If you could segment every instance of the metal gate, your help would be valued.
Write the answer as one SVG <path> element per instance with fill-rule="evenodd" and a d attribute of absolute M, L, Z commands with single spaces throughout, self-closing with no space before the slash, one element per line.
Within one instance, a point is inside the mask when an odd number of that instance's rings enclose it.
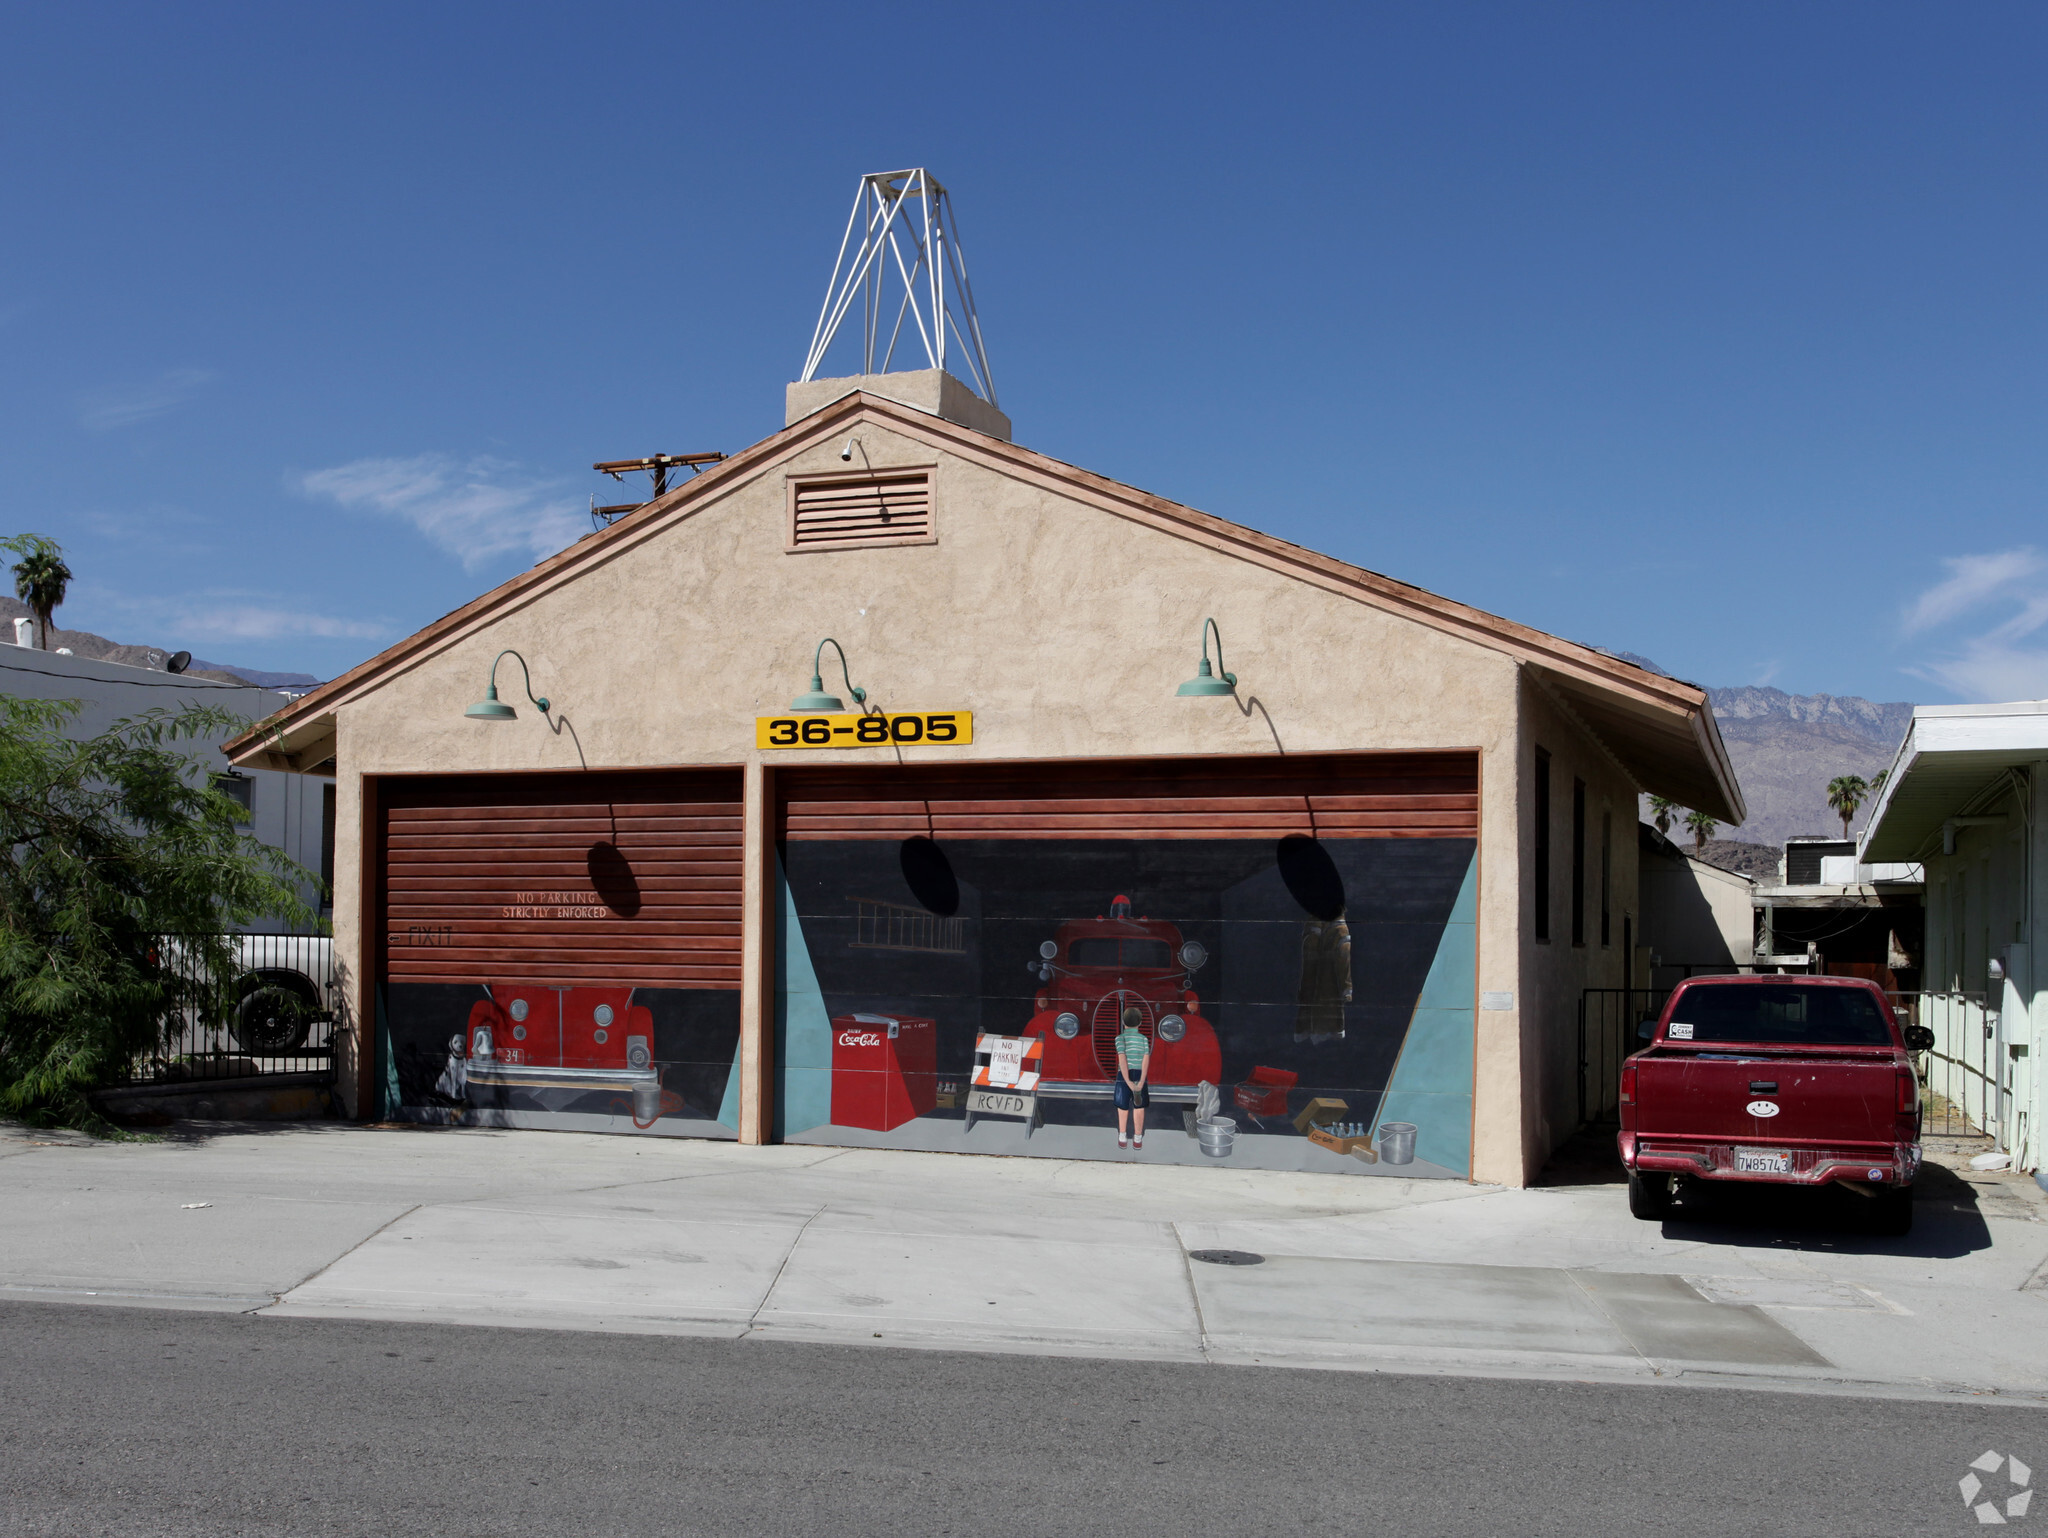
<path fill-rule="evenodd" d="M 1915 1056 L 1922 1083 L 1922 1135 L 1998 1139 L 2011 1101 L 2006 1073 L 2008 1066 L 2000 1039 L 1998 1010 L 1984 993 L 1923 992 L 1890 994 L 1894 1007 L 1905 1010 L 1907 1023 L 1926 1025 L 1935 1032 L 1935 1047 Z"/>

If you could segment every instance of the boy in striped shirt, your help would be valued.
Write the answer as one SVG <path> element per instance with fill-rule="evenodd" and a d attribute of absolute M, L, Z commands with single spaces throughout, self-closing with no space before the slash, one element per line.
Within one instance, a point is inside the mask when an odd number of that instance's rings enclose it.
<path fill-rule="evenodd" d="M 1112 1043 L 1119 1070 L 1113 1091 L 1118 1120 L 1118 1147 L 1133 1146 L 1141 1150 L 1148 1097 L 1146 1086 L 1152 1045 L 1142 1028 L 1143 1012 L 1133 1005 L 1122 1012 L 1122 1027 Z"/>

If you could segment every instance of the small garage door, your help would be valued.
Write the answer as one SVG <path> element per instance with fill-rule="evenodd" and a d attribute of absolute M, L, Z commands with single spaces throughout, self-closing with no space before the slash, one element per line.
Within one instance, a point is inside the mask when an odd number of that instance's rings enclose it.
<path fill-rule="evenodd" d="M 741 957 L 742 809 L 739 771 L 456 777 L 383 782 L 379 798 L 382 913 L 381 990 L 400 1101 L 427 1119 L 479 1119 L 514 1125 L 558 1125 L 710 1133 L 722 1113 L 737 1034 Z"/>
<path fill-rule="evenodd" d="M 949 767 L 801 768 L 779 773 L 782 1130 L 792 1140 L 1077 1157 L 1116 1157 L 1113 1097 L 1121 1032 L 1143 1037 L 1158 1158 L 1377 1173 L 1381 1123 L 1403 1127 L 1383 1168 L 1407 1174 L 1463 1175 L 1469 1154 L 1478 757 L 1465 752 L 1273 759 Z M 1233 1123 L 1228 1152 L 1203 1153 L 1191 1114 L 1212 1103 Z M 1012 1075 L 1016 1081 L 992 1101 L 977 1080 Z"/>

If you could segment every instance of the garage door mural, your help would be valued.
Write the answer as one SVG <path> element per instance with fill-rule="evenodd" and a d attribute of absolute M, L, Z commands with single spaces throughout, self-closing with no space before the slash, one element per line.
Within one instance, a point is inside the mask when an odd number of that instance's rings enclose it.
<path fill-rule="evenodd" d="M 715 1137 L 737 1136 L 733 1072 L 739 1029 L 742 833 L 741 776 L 733 772 L 503 776 L 387 782 L 380 790 L 384 935 L 378 995 L 383 1114 L 413 1121 Z"/>
<path fill-rule="evenodd" d="M 779 781 L 777 1040 L 777 1128 L 786 1141 L 1453 1178 L 1469 1174 L 1476 917 L 1477 764 L 1468 753 L 1206 766 L 1050 766 L 1035 772 L 786 771 Z"/>

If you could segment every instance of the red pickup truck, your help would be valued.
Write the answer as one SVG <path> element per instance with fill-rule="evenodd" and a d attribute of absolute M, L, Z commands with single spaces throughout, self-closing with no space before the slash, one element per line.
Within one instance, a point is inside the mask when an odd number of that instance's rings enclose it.
<path fill-rule="evenodd" d="M 1870 1199 L 1869 1223 L 1878 1233 L 1903 1234 L 1912 1226 L 1911 1185 L 1920 1167 L 1918 1082 L 1910 1054 L 1932 1044 L 1932 1033 L 1919 1026 L 1901 1027 L 1884 993 L 1872 983 L 1846 977 L 1724 976 L 1689 980 L 1673 991 L 1659 1019 L 1641 1023 L 1649 1044 L 1623 1063 L 1620 1089 L 1620 1154 L 1628 1171 L 1631 1212 L 1641 1220 L 1662 1220 L 1684 1181 L 1745 1181 L 1811 1187 L 1840 1183 Z"/>

